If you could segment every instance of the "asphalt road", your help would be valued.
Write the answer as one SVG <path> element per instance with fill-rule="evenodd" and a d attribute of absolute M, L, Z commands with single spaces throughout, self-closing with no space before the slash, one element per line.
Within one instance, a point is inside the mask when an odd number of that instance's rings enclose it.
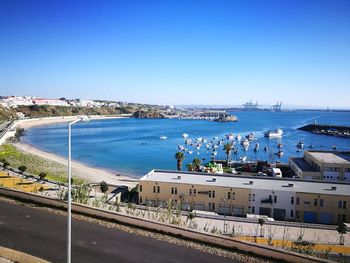
<path fill-rule="evenodd" d="M 88 222 L 73 219 L 72 224 L 72 262 L 166 262 L 232 262 L 232 260 L 227 258 L 205 253 L 199 250 L 176 245 L 165 241 L 161 241 L 150 237 L 140 236 L 115 229 L 111 229 L 103 226 Z M 0 246 L 11 248 L 20 251 L 54 262 L 66 262 L 66 217 L 48 211 L 19 204 L 8 203 L 0 199 Z"/>

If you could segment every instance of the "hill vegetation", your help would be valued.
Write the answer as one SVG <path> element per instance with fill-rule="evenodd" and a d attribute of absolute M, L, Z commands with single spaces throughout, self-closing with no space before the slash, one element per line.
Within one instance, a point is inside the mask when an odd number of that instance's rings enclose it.
<path fill-rule="evenodd" d="M 147 112 L 151 112 L 150 117 L 160 117 L 157 107 L 149 105 L 135 104 L 128 104 L 128 105 L 116 107 L 87 107 L 65 106 L 50 106 L 46 105 L 40 106 L 36 105 L 28 106 L 20 106 L 16 108 L 5 108 L 0 106 L 0 122 L 12 120 L 16 119 L 18 113 L 22 113 L 26 117 L 32 118 L 45 117 L 65 116 L 88 115 L 106 115 L 133 114 L 141 111 L 145 114 L 142 116 L 148 116 Z"/>

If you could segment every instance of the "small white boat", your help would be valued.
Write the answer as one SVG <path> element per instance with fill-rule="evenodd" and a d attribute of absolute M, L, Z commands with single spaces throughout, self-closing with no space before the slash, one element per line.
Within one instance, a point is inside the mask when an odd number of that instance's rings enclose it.
<path fill-rule="evenodd" d="M 270 130 L 264 133 L 264 136 L 270 138 L 278 138 L 282 137 L 283 133 L 283 130 L 279 128 L 280 129 L 278 129 L 274 131 Z"/>
<path fill-rule="evenodd" d="M 239 133 L 236 138 L 238 142 L 239 141 L 240 141 L 242 137 L 241 136 Z"/>
<path fill-rule="evenodd" d="M 230 133 L 232 134 L 227 134 L 226 136 L 227 140 L 231 140 L 230 141 L 234 140 L 234 134 Z"/>
<path fill-rule="evenodd" d="M 278 156 L 280 157 L 284 154 L 282 150 L 280 150 L 276 153 L 274 154 Z"/>
<path fill-rule="evenodd" d="M 194 152 L 192 151 L 188 151 L 188 154 L 192 154 Z"/>
<path fill-rule="evenodd" d="M 189 135 L 187 133 L 183 133 L 182 136 L 182 138 L 186 139 L 186 137 L 187 139 Z"/>
<path fill-rule="evenodd" d="M 283 144 L 281 143 L 280 143 L 276 146 L 280 149 L 283 148 Z"/>
<path fill-rule="evenodd" d="M 167 138 L 167 136 L 162 136 L 164 135 L 160 136 L 161 141 L 162 140 L 166 140 Z"/>
<path fill-rule="evenodd" d="M 241 163 L 242 162 L 246 162 L 247 160 L 247 156 L 243 156 L 241 157 L 240 158 Z"/>
<path fill-rule="evenodd" d="M 249 140 L 245 139 L 245 140 L 241 142 L 241 145 L 244 147 L 248 147 L 250 143 Z"/>
<path fill-rule="evenodd" d="M 254 148 L 254 150 L 255 152 L 259 150 L 259 143 L 257 143 Z"/>
<path fill-rule="evenodd" d="M 303 148 L 304 146 L 304 145 L 303 141 L 299 141 L 297 144 L 297 148 Z"/>

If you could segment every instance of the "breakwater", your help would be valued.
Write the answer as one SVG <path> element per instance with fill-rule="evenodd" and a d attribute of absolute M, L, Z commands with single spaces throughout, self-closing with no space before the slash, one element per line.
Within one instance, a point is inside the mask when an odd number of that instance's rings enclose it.
<path fill-rule="evenodd" d="M 297 129 L 300 130 L 311 132 L 315 134 L 333 136 L 348 138 L 350 138 L 350 127 L 348 126 L 343 126 L 320 124 L 322 125 L 316 124 L 308 124 Z"/>

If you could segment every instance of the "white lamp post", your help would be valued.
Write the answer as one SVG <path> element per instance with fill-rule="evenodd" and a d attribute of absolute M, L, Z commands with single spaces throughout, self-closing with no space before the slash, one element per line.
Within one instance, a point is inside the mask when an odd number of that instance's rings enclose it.
<path fill-rule="evenodd" d="M 71 263 L 71 201 L 72 203 L 71 196 L 71 177 L 72 179 L 71 170 L 71 126 L 76 123 L 80 121 L 88 122 L 89 118 L 86 116 L 79 116 L 79 117 L 68 125 L 68 218 L 67 239 L 67 263 Z"/>

